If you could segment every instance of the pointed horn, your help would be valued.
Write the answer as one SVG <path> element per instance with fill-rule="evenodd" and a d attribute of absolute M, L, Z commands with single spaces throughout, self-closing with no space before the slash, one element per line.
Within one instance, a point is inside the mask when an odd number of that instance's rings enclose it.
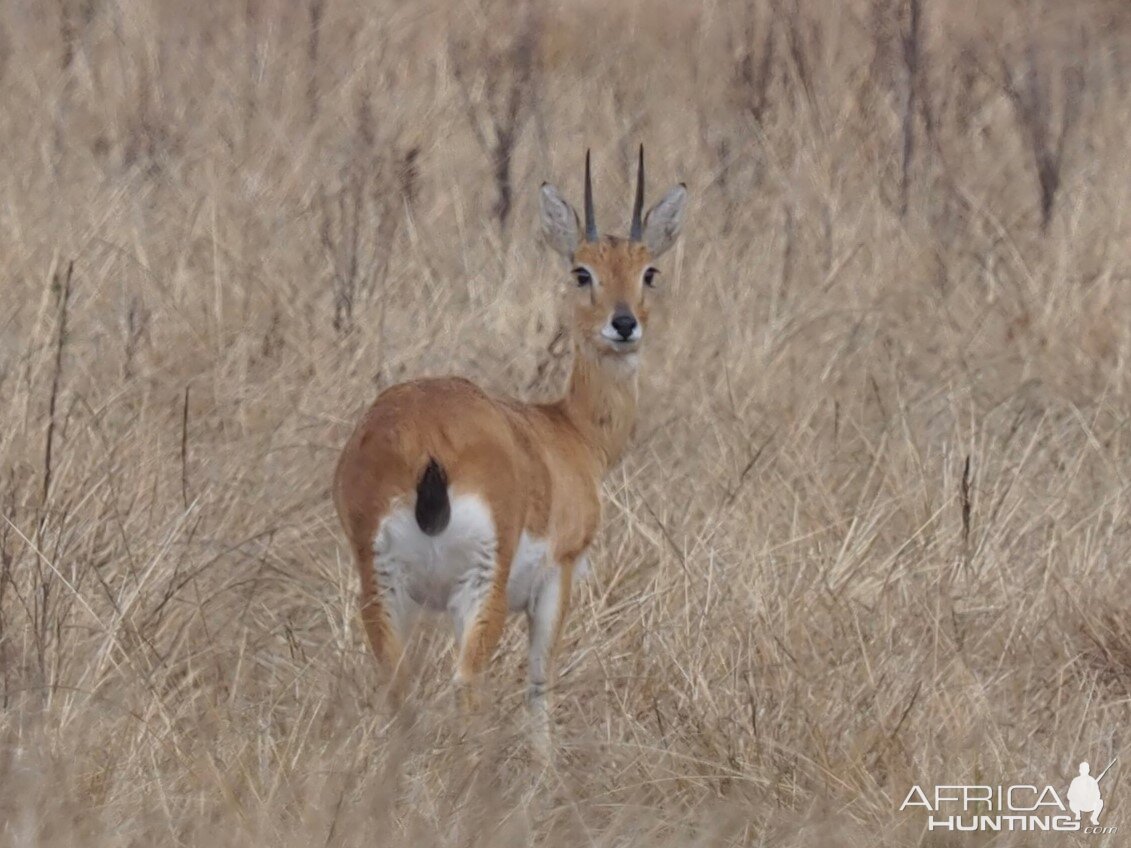
<path fill-rule="evenodd" d="M 630 241 L 642 241 L 642 210 L 644 199 L 644 184 L 645 180 L 644 169 L 644 154 L 642 143 L 639 148 L 639 156 L 637 182 L 635 198 L 630 231 Z"/>
<path fill-rule="evenodd" d="M 585 237 L 587 241 L 594 242 L 598 239 L 595 217 L 590 169 L 590 153 L 588 149 L 586 153 L 585 172 L 584 203 L 585 227 Z"/>

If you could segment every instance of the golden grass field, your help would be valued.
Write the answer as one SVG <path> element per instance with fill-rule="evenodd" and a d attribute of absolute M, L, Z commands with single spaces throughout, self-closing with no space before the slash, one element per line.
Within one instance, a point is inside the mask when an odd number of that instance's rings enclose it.
<path fill-rule="evenodd" d="M 246 0 L 228 3 L 7 0 L 0 16 L 0 845 L 577 846 L 1124 846 L 1131 833 L 1126 735 L 1131 714 L 1131 238 L 1131 15 L 1120 2 L 923 1 L 917 28 L 905 0 L 489 3 Z M 391 716 L 356 614 L 357 580 L 328 493 L 334 460 L 357 417 L 380 388 L 413 375 L 461 373 L 495 390 L 543 399 L 559 389 L 567 364 L 556 308 L 569 277 L 537 237 L 537 185 L 551 179 L 579 206 L 584 149 L 593 148 L 599 222 L 626 230 L 636 143 L 648 149 L 649 199 L 683 179 L 694 200 L 680 245 L 662 260 L 664 315 L 644 350 L 641 415 L 627 459 L 604 481 L 604 524 L 563 641 L 554 712 L 558 756 L 547 774 L 532 771 L 523 704 L 525 625 L 513 620 L 488 678 L 490 711 L 466 725 L 452 707 L 447 623 L 414 650 L 416 677 L 408 707 Z M 897 809 L 913 783 L 1068 783 L 1081 759 L 1101 763 L 1122 756 L 1104 783 L 1110 835 L 926 833 L 924 813 Z"/>

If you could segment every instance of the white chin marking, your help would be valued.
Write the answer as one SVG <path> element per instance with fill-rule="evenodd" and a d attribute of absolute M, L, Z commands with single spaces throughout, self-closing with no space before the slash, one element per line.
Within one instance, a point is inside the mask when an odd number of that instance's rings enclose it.
<path fill-rule="evenodd" d="M 625 341 L 618 335 L 613 337 L 602 330 L 601 336 L 594 340 L 594 347 L 602 353 L 609 354 L 601 357 L 602 361 L 619 360 L 625 360 L 635 364 L 640 345 L 639 338 Z"/>

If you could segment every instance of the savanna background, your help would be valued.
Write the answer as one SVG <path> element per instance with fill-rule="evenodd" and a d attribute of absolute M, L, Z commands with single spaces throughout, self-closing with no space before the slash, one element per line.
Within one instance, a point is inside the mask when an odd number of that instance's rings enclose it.
<path fill-rule="evenodd" d="M 255 0 L 225 3 L 5 0 L 0 18 L 0 845 L 413 845 L 1120 846 L 1131 832 L 1123 762 L 1104 779 L 1108 836 L 926 834 L 923 813 L 897 811 L 912 783 L 1048 783 L 1065 790 L 1081 759 L 1100 767 L 1122 751 L 1131 710 L 1131 591 L 1128 580 L 1131 449 L 1131 11 L 1120 1 L 911 0 L 650 2 Z M 661 261 L 665 317 L 649 328 L 635 446 L 604 484 L 605 521 L 564 639 L 555 706 L 558 757 L 546 775 L 532 772 L 523 710 L 524 628 L 514 621 L 490 673 L 491 712 L 465 727 L 453 713 L 447 627 L 416 648 L 418 676 L 408 708 L 390 716 L 356 616 L 356 578 L 328 496 L 333 462 L 356 417 L 382 387 L 409 376 L 456 372 L 503 392 L 543 398 L 557 390 L 568 362 L 556 310 L 569 277 L 536 236 L 537 185 L 550 179 L 579 202 L 584 149 L 593 148 L 599 223 L 625 230 L 636 143 L 648 149 L 649 197 L 686 180 L 694 200 L 681 244 Z"/>

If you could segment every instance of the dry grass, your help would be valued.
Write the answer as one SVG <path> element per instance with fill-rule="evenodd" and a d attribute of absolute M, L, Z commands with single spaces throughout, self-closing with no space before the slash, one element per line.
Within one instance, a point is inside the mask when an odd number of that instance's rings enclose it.
<path fill-rule="evenodd" d="M 911 783 L 1046 781 L 1065 786 L 1080 759 L 1105 762 L 1121 750 L 1131 689 L 1128 577 L 1131 379 L 1130 18 L 1119 3 L 924 2 L 920 64 L 907 75 L 903 2 L 568 3 L 523 15 L 470 3 L 264 3 L 22 2 L 0 9 L 0 845 L 774 845 L 977 845 L 923 834 L 923 816 L 896 810 Z M 535 186 L 549 178 L 578 198 L 583 148 L 594 147 L 600 221 L 627 222 L 631 150 L 647 143 L 652 188 L 686 179 L 696 201 L 682 245 L 664 263 L 669 317 L 647 350 L 642 417 L 628 459 L 604 483 L 605 523 L 566 638 L 557 696 L 558 766 L 539 784 L 531 777 L 522 728 L 523 628 L 513 625 L 491 673 L 498 709 L 464 734 L 449 707 L 447 632 L 421 646 L 413 709 L 389 717 L 355 615 L 355 581 L 327 494 L 333 460 L 356 416 L 380 387 L 410 375 L 456 371 L 500 390 L 540 396 L 555 390 L 564 366 L 555 337 L 559 268 L 535 241 Z M 1131 829 L 1119 767 L 1109 785 L 1105 823 Z M 511 60 L 534 50 L 513 113 Z M 1049 162 L 1060 168 L 1046 223 L 1042 209 Z M 509 180 L 514 207 L 502 212 L 499 180 Z M 1086 842 L 1114 847 L 1126 833 Z"/>

